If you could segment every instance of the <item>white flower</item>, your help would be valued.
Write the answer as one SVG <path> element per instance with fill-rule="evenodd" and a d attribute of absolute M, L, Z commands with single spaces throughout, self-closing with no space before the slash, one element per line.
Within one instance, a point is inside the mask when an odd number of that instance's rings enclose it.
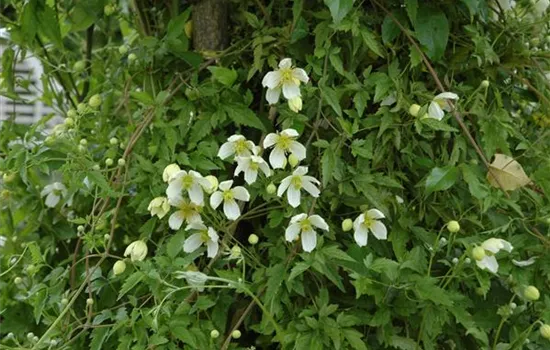
<path fill-rule="evenodd" d="M 224 203 L 223 208 L 224 213 L 229 220 L 236 220 L 240 215 L 240 210 L 239 206 L 235 200 L 244 201 L 249 201 L 250 197 L 249 193 L 243 186 L 238 186 L 231 188 L 233 184 L 233 180 L 228 180 L 220 183 L 219 186 L 219 191 L 214 192 L 210 198 L 210 204 L 213 209 L 216 209 L 222 202 Z"/>
<path fill-rule="evenodd" d="M 142 261 L 146 257 L 148 250 L 148 248 L 145 242 L 141 240 L 139 240 L 131 243 L 126 249 L 124 253 L 125 258 L 126 257 L 130 256 L 131 257 L 131 261 Z"/>
<path fill-rule="evenodd" d="M 430 102 L 427 114 L 429 118 L 433 118 L 439 120 L 443 119 L 444 115 L 444 111 L 450 111 L 452 110 L 451 106 L 447 100 L 458 100 L 458 95 L 454 93 L 450 92 L 443 92 L 434 97 L 434 99 Z"/>
<path fill-rule="evenodd" d="M 7 237 L 6 237 L 2 235 L 0 235 L 0 248 L 3 247 L 4 247 L 6 240 L 7 242 Z"/>
<path fill-rule="evenodd" d="M 480 260 L 476 260 L 477 266 L 482 269 L 487 269 L 493 273 L 497 273 L 499 265 L 494 255 L 498 253 L 500 250 L 504 250 L 508 252 L 511 252 L 513 248 L 511 244 L 505 240 L 497 238 L 490 238 L 482 243 L 481 246 L 485 251 L 485 256 Z"/>
<path fill-rule="evenodd" d="M 295 208 L 299 206 L 301 201 L 301 189 L 303 189 L 314 197 L 318 197 L 320 193 L 319 189 L 315 186 L 321 183 L 313 177 L 305 175 L 308 171 L 308 168 L 300 165 L 291 175 L 283 179 L 277 190 L 277 196 L 281 197 L 286 190 L 287 192 L 287 200 L 290 205 Z"/>
<path fill-rule="evenodd" d="M 157 215 L 159 219 L 161 219 L 169 212 L 170 208 L 170 204 L 167 199 L 168 198 L 162 197 L 155 197 L 149 204 L 148 209 L 150 212 L 152 217 L 153 216 Z"/>
<path fill-rule="evenodd" d="M 300 234 L 303 251 L 310 252 L 316 247 L 317 241 L 317 236 L 314 227 L 327 231 L 329 230 L 328 224 L 318 215 L 312 215 L 308 217 L 308 214 L 302 213 L 292 217 L 289 225 L 285 231 L 285 239 L 290 242 L 295 241 Z"/>
<path fill-rule="evenodd" d="M 532 257 L 527 260 L 520 261 L 513 259 L 512 258 L 512 262 L 515 266 L 522 267 L 526 267 L 531 265 L 535 263 L 537 258 L 536 257 Z"/>
<path fill-rule="evenodd" d="M 234 155 L 239 156 L 250 156 L 251 152 L 255 145 L 252 141 L 248 141 L 244 136 L 240 135 L 234 135 L 228 138 L 228 139 L 220 148 L 217 155 L 219 158 L 224 159 Z"/>
<path fill-rule="evenodd" d="M 269 157 L 269 162 L 274 169 L 283 168 L 286 163 L 286 154 L 289 153 L 293 154 L 300 161 L 306 158 L 306 149 L 302 144 L 295 140 L 299 135 L 297 131 L 293 129 L 286 129 L 278 133 L 269 133 L 264 140 L 263 145 L 266 149 L 275 146 Z"/>
<path fill-rule="evenodd" d="M 377 219 L 381 219 L 385 218 L 384 214 L 380 211 L 376 209 L 371 209 L 364 213 L 358 216 L 354 222 L 354 238 L 357 244 L 361 247 L 367 245 L 369 230 L 378 240 L 387 240 L 387 230 L 385 225 Z"/>
<path fill-rule="evenodd" d="M 169 164 L 169 165 L 165 167 L 162 177 L 164 182 L 168 182 L 168 184 L 172 180 L 174 175 L 181 170 L 179 166 L 178 165 L 173 163 L 174 164 Z"/>
<path fill-rule="evenodd" d="M 55 207 L 59 202 L 61 198 L 67 196 L 67 189 L 62 183 L 58 182 L 53 183 L 45 186 L 41 193 L 42 197 L 46 196 L 45 205 L 51 208 Z"/>
<path fill-rule="evenodd" d="M 166 191 L 166 195 L 171 202 L 176 200 L 182 197 L 182 191 L 187 192 L 192 202 L 198 205 L 203 205 L 204 197 L 203 189 L 208 189 L 212 186 L 207 179 L 203 178 L 201 174 L 195 171 L 190 171 L 180 170 L 171 176 L 170 182 Z"/>
<path fill-rule="evenodd" d="M 550 4 L 550 1 L 548 0 L 535 0 L 533 3 L 533 10 L 535 15 L 539 17 L 543 17 L 545 14 Z"/>
<path fill-rule="evenodd" d="M 288 100 L 301 96 L 300 89 L 299 87 L 301 82 L 307 83 L 309 79 L 306 72 L 300 68 L 292 68 L 292 61 L 290 58 L 286 58 L 280 61 L 278 70 L 268 72 L 264 77 L 262 81 L 262 86 L 268 88 L 266 95 L 266 98 L 270 105 L 278 102 L 281 91 L 282 90 L 284 97 Z"/>
<path fill-rule="evenodd" d="M 219 237 L 215 230 L 211 227 L 206 227 L 203 223 L 199 222 L 193 222 L 186 227 L 186 231 L 193 230 L 200 232 L 195 233 L 190 236 L 185 240 L 183 248 L 184 252 L 189 253 L 193 252 L 199 248 L 205 243 L 207 247 L 207 256 L 211 258 L 215 257 L 217 255 L 219 247 L 218 240 Z"/>
<path fill-rule="evenodd" d="M 178 230 L 182 225 L 184 221 L 189 224 L 195 222 L 202 222 L 199 212 L 200 212 L 201 207 L 198 205 L 189 201 L 189 200 L 181 198 L 177 198 L 169 203 L 178 208 L 169 218 L 169 224 L 170 228 L 174 230 Z"/>
<path fill-rule="evenodd" d="M 288 105 L 290 109 L 296 113 L 297 113 L 300 111 L 301 111 L 303 105 L 301 97 L 295 97 L 289 100 L 288 101 Z"/>
<path fill-rule="evenodd" d="M 257 180 L 258 170 L 261 170 L 265 175 L 267 177 L 271 176 L 271 170 L 268 165 L 262 157 L 258 156 L 260 148 L 256 146 L 252 150 L 254 154 L 249 156 L 243 157 L 236 157 L 237 162 L 237 166 L 234 173 L 234 176 L 238 176 L 243 171 L 245 180 L 248 184 L 252 184 Z"/>
<path fill-rule="evenodd" d="M 180 271 L 176 272 L 176 278 L 180 279 L 184 278 L 188 284 L 198 291 L 200 292 L 204 291 L 204 286 L 207 280 L 208 280 L 208 276 L 205 274 L 201 272 L 195 271 Z"/>

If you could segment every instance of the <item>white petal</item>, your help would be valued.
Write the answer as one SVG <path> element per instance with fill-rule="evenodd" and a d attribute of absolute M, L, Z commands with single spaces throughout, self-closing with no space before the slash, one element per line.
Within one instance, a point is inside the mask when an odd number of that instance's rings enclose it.
<path fill-rule="evenodd" d="M 243 135 L 235 134 L 228 138 L 228 140 L 230 143 L 234 143 L 234 142 L 242 140 L 246 140 L 246 139 Z"/>
<path fill-rule="evenodd" d="M 376 209 L 371 209 L 367 211 L 367 217 L 371 218 L 372 219 L 381 219 L 386 217 L 384 215 L 380 210 Z"/>
<path fill-rule="evenodd" d="M 249 169 L 246 170 L 245 173 L 244 177 L 247 184 L 252 184 L 257 180 L 257 176 L 258 172 L 249 168 Z"/>
<path fill-rule="evenodd" d="M 273 89 L 277 87 L 280 83 L 282 77 L 280 72 L 278 71 L 271 71 L 266 74 L 262 80 L 262 86 L 264 87 L 268 87 L 269 89 Z"/>
<path fill-rule="evenodd" d="M 233 184 L 233 180 L 226 180 L 228 181 L 224 181 L 220 183 L 219 182 L 219 186 L 220 190 L 225 191 L 230 189 Z"/>
<path fill-rule="evenodd" d="M 201 222 L 192 222 L 187 225 L 185 229 L 186 231 L 193 230 L 201 230 L 199 231 L 207 230 L 207 227 Z"/>
<path fill-rule="evenodd" d="M 298 214 L 292 217 L 290 221 L 291 224 L 297 223 L 302 221 L 307 218 L 307 214 L 303 213 L 302 214 Z"/>
<path fill-rule="evenodd" d="M 229 157 L 235 153 L 235 148 L 233 143 L 227 142 L 223 144 L 222 145 L 219 150 L 217 156 L 222 159 L 225 159 Z"/>
<path fill-rule="evenodd" d="M 265 175 L 267 177 L 271 176 L 271 170 L 266 162 L 261 162 L 263 163 L 259 163 L 259 167 L 260 169 Z"/>
<path fill-rule="evenodd" d="M 292 72 L 292 76 L 297 79 L 305 83 L 308 83 L 309 79 L 309 78 L 307 74 L 304 69 L 299 68 L 295 68 Z"/>
<path fill-rule="evenodd" d="M 447 99 L 455 100 L 459 99 L 458 95 L 454 93 L 450 92 L 445 92 L 441 93 L 436 96 L 435 96 L 434 100 L 438 100 Z"/>
<path fill-rule="evenodd" d="M 52 192 L 48 194 L 45 201 L 45 205 L 48 207 L 52 208 L 56 206 L 59 202 L 60 200 L 60 196 L 57 195 L 53 192 Z"/>
<path fill-rule="evenodd" d="M 317 240 L 317 236 L 315 232 L 316 231 L 311 230 L 309 231 L 302 232 L 301 237 L 303 251 L 310 252 L 316 247 Z"/>
<path fill-rule="evenodd" d="M 291 242 L 295 240 L 300 232 L 300 225 L 298 224 L 292 224 L 288 226 L 285 231 L 285 237 L 286 241 Z"/>
<path fill-rule="evenodd" d="M 300 97 L 300 90 L 299 86 L 295 83 L 291 82 L 287 82 L 283 84 L 283 93 L 284 97 L 288 100 L 292 99 L 296 97 Z"/>
<path fill-rule="evenodd" d="M 428 116 L 435 119 L 440 120 L 442 120 L 444 116 L 444 113 L 442 109 L 438 103 L 431 101 L 428 110 Z"/>
<path fill-rule="evenodd" d="M 315 178 L 314 177 L 305 175 L 306 176 L 302 176 L 302 180 L 304 180 L 308 182 L 310 182 L 316 185 L 320 185 L 320 181 Z"/>
<path fill-rule="evenodd" d="M 285 68 L 291 68 L 292 64 L 292 62 L 291 58 L 285 58 L 281 60 L 278 66 L 280 69 Z"/>
<path fill-rule="evenodd" d="M 323 230 L 327 231 L 329 230 L 329 226 L 328 225 L 324 219 L 318 215 L 311 215 L 309 218 L 310 222 L 315 226 Z"/>
<path fill-rule="evenodd" d="M 275 147 L 270 154 L 269 159 L 271 166 L 275 169 L 284 167 L 286 158 L 285 156 L 285 152 L 280 148 L 279 147 Z"/>
<path fill-rule="evenodd" d="M 491 238 L 489 239 L 488 239 L 482 243 L 482 248 L 485 250 L 490 252 L 494 254 L 498 253 L 504 247 L 503 245 L 503 241 L 509 244 L 509 243 L 501 239 L 495 238 Z"/>
<path fill-rule="evenodd" d="M 302 176 L 308 173 L 308 167 L 303 166 L 299 166 L 293 171 L 293 175 L 298 175 Z"/>
<path fill-rule="evenodd" d="M 292 141 L 290 145 L 290 150 L 293 155 L 301 161 L 302 160 L 306 158 L 306 148 L 300 143 L 296 141 Z"/>
<path fill-rule="evenodd" d="M 503 239 L 500 239 L 501 243 L 501 249 L 506 250 L 504 251 L 511 252 L 513 250 L 513 246 L 507 241 Z"/>
<path fill-rule="evenodd" d="M 204 196 L 202 188 L 197 184 L 193 184 L 188 190 L 189 197 L 192 202 L 198 205 L 202 205 L 204 200 Z"/>
<path fill-rule="evenodd" d="M 182 196 L 175 196 L 177 197 L 168 198 L 168 202 L 171 206 L 178 207 L 179 207 L 186 202 L 184 200 Z"/>
<path fill-rule="evenodd" d="M 355 230 L 354 234 L 354 238 L 358 246 L 362 247 L 367 245 L 368 239 L 368 229 L 365 228 L 364 225 L 358 225 L 358 226 Z"/>
<path fill-rule="evenodd" d="M 287 198 L 288 202 L 293 208 L 297 208 L 300 204 L 301 196 L 300 190 L 296 189 L 293 185 L 288 188 L 287 194 Z"/>
<path fill-rule="evenodd" d="M 236 177 L 242 172 L 246 170 L 244 169 L 248 169 L 249 166 L 248 161 L 244 160 L 243 157 L 238 157 L 236 158 L 237 162 L 237 166 L 234 172 L 234 177 Z"/>
<path fill-rule="evenodd" d="M 48 184 L 50 185 L 46 185 L 41 192 L 41 196 L 45 196 L 53 191 L 54 187 L 53 184 Z"/>
<path fill-rule="evenodd" d="M 181 198 L 182 184 L 180 180 L 172 180 L 174 181 L 170 182 L 166 190 L 166 194 L 169 200 L 169 201 L 174 202 L 178 201 Z"/>
<path fill-rule="evenodd" d="M 387 238 L 387 230 L 385 226 L 382 222 L 378 221 L 375 220 L 370 228 L 371 231 L 376 238 L 380 240 L 386 240 Z"/>
<path fill-rule="evenodd" d="M 208 241 L 207 244 L 207 257 L 212 258 L 214 258 L 217 254 L 219 249 L 219 245 L 218 242 L 210 241 Z"/>
<path fill-rule="evenodd" d="M 180 229 L 183 223 L 184 219 L 184 218 L 181 211 L 177 210 L 179 211 L 174 212 L 169 218 L 169 227 L 174 230 L 176 230 Z"/>
<path fill-rule="evenodd" d="M 184 252 L 189 253 L 191 253 L 198 249 L 203 243 L 201 238 L 201 234 L 199 233 L 195 233 L 190 236 L 185 240 L 183 248 Z"/>
<path fill-rule="evenodd" d="M 237 203 L 233 200 L 228 200 L 230 201 L 224 201 L 224 203 L 223 207 L 224 213 L 229 220 L 236 220 L 240 215 L 240 209 Z"/>
<path fill-rule="evenodd" d="M 219 237 L 216 231 L 211 227 L 209 227 L 208 230 L 208 235 L 210 240 L 214 242 L 218 242 L 219 238 Z"/>
<path fill-rule="evenodd" d="M 478 261 L 476 261 L 478 267 L 482 269 L 486 269 L 493 273 L 497 273 L 499 265 L 495 257 L 493 256 L 485 256 L 482 260 Z"/>
<path fill-rule="evenodd" d="M 302 179 L 302 186 L 306 192 L 307 191 L 312 197 L 318 198 L 320 194 L 320 190 L 314 185 L 309 181 L 305 179 Z"/>
<path fill-rule="evenodd" d="M 513 259 L 512 262 L 515 266 L 522 267 L 526 267 L 531 265 L 535 263 L 536 262 L 536 258 L 534 257 L 532 257 L 527 260 L 520 261 Z"/>
<path fill-rule="evenodd" d="M 281 92 L 281 88 L 275 88 L 273 89 L 268 89 L 266 92 L 266 99 L 270 105 L 276 104 L 279 100 Z"/>
<path fill-rule="evenodd" d="M 217 191 L 213 193 L 210 198 L 210 205 L 213 209 L 217 209 L 217 207 L 221 204 L 223 200 L 223 196 L 222 192 L 218 191 Z"/>
<path fill-rule="evenodd" d="M 286 191 L 289 186 L 293 177 L 289 176 L 285 178 L 284 178 L 280 184 L 277 191 L 277 196 L 281 197 L 285 191 Z"/>
<path fill-rule="evenodd" d="M 295 129 L 289 128 L 282 131 L 281 130 L 281 134 L 289 137 L 293 137 L 294 138 L 299 136 L 299 134 Z"/>
<path fill-rule="evenodd" d="M 276 144 L 280 136 L 278 134 L 274 133 L 269 133 L 265 138 L 263 142 L 263 147 L 267 149 L 267 148 L 271 147 Z"/>
<path fill-rule="evenodd" d="M 235 199 L 243 201 L 248 201 L 250 200 L 250 196 L 249 193 L 244 187 L 240 186 L 237 186 L 232 189 L 232 192 Z"/>

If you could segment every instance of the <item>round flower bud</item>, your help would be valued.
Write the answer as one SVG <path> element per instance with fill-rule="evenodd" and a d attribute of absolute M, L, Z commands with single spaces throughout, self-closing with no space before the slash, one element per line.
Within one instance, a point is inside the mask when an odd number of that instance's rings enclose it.
<path fill-rule="evenodd" d="M 134 53 L 130 53 L 128 56 L 128 61 L 131 63 L 135 61 L 136 61 L 137 57 Z"/>
<path fill-rule="evenodd" d="M 230 252 L 231 256 L 231 257 L 236 258 L 240 258 L 242 253 L 241 248 L 237 245 L 236 245 L 232 247 Z"/>
<path fill-rule="evenodd" d="M 85 229 L 86 228 L 82 225 L 80 225 L 77 227 L 77 231 L 79 232 L 83 232 Z"/>
<path fill-rule="evenodd" d="M 82 103 L 79 103 L 77 106 L 77 111 L 80 113 L 84 113 L 87 111 L 87 107 L 86 104 Z"/>
<path fill-rule="evenodd" d="M 105 161 L 105 164 L 108 166 L 112 166 L 113 164 L 113 159 L 109 158 L 108 157 Z"/>
<path fill-rule="evenodd" d="M 115 11 L 115 7 L 111 4 L 109 4 L 104 6 L 104 14 L 107 16 L 111 16 Z"/>
<path fill-rule="evenodd" d="M 256 235 L 254 234 L 250 234 L 248 238 L 248 242 L 252 245 L 254 245 L 258 243 L 259 239 L 260 238 Z"/>
<path fill-rule="evenodd" d="M 517 304 L 513 302 L 511 302 L 509 306 L 510 306 L 511 309 L 516 309 L 517 308 Z"/>
<path fill-rule="evenodd" d="M 231 338 L 238 339 L 242 336 L 240 335 L 242 335 L 240 330 L 234 330 L 231 335 L 233 337 Z"/>
<path fill-rule="evenodd" d="M 454 220 L 452 220 L 447 223 L 447 228 L 449 232 L 454 233 L 458 232 L 460 230 L 460 226 L 458 222 Z"/>
<path fill-rule="evenodd" d="M 119 46 L 118 50 L 121 55 L 125 55 L 128 51 L 128 47 L 126 45 L 123 45 Z"/>
<path fill-rule="evenodd" d="M 14 339 L 15 335 L 14 337 L 14 333 L 11 332 L 6 335 L 7 339 Z"/>
<path fill-rule="evenodd" d="M 33 332 L 29 332 L 28 334 L 27 332 L 27 338 L 29 341 L 33 339 L 34 335 L 35 336 Z"/>
<path fill-rule="evenodd" d="M 113 269 L 113 271 L 114 275 L 118 275 L 122 274 L 125 270 L 126 269 L 126 265 L 124 261 L 123 260 L 119 260 L 114 264 Z"/>
<path fill-rule="evenodd" d="M 302 109 L 303 103 L 302 99 L 298 96 L 288 100 L 288 104 L 289 108 L 294 112 L 297 113 Z"/>
<path fill-rule="evenodd" d="M 475 260 L 479 261 L 483 259 L 485 256 L 485 251 L 482 247 L 478 246 L 472 250 L 472 256 Z"/>
<path fill-rule="evenodd" d="M 348 218 L 343 221 L 342 222 L 341 227 L 342 225 L 342 230 L 345 232 L 350 231 L 353 227 L 353 221 L 349 218 Z"/>
<path fill-rule="evenodd" d="M 64 306 L 68 304 L 69 300 L 66 298 L 62 298 L 61 301 L 61 305 L 62 305 Z"/>
<path fill-rule="evenodd" d="M 98 164 L 94 164 L 92 167 L 92 169 L 98 171 L 96 170 L 100 170 L 100 166 Z"/>
<path fill-rule="evenodd" d="M 73 119 L 77 117 L 77 113 L 76 110 L 72 109 L 69 109 L 67 112 L 67 117 L 72 118 L 73 118 Z"/>
<path fill-rule="evenodd" d="M 275 185 L 272 183 L 270 183 L 266 188 L 266 192 L 269 194 L 273 194 L 275 193 L 277 189 Z"/>
<path fill-rule="evenodd" d="M 85 68 L 85 62 L 82 60 L 75 62 L 75 64 L 73 66 L 73 70 L 76 72 L 82 72 Z"/>
<path fill-rule="evenodd" d="M 294 154 L 292 154 L 288 157 L 288 161 L 292 168 L 296 167 L 299 163 L 300 162 L 299 160 Z"/>
<path fill-rule="evenodd" d="M 106 241 L 110 239 L 110 234 L 104 234 L 104 240 Z"/>
<path fill-rule="evenodd" d="M 54 347 L 57 346 L 58 342 L 56 339 L 51 339 L 50 342 L 50 346 Z"/>
<path fill-rule="evenodd" d="M 550 325 L 546 324 L 543 324 L 540 328 L 540 333 L 543 338 L 548 339 L 550 340 Z"/>
<path fill-rule="evenodd" d="M 481 83 L 481 87 L 486 88 L 488 88 L 490 84 L 488 80 L 483 80 Z"/>
<path fill-rule="evenodd" d="M 94 304 L 94 300 L 91 298 L 87 298 L 86 301 L 86 305 L 91 306 Z"/>
<path fill-rule="evenodd" d="M 115 145 L 118 144 L 119 141 L 118 140 L 116 137 L 114 137 L 109 140 L 109 141 L 111 145 Z"/>
<path fill-rule="evenodd" d="M 531 301 L 535 301 L 539 299 L 540 297 L 540 293 L 538 289 L 534 286 L 529 286 L 525 288 L 524 292 L 524 296 L 527 300 Z"/>
<path fill-rule="evenodd" d="M 219 183 L 218 179 L 214 176 L 213 175 L 209 175 L 204 178 L 210 183 L 210 187 L 205 191 L 209 194 L 210 194 L 217 190 L 218 188 Z"/>
<path fill-rule="evenodd" d="M 126 162 L 124 158 L 119 158 L 117 162 L 120 167 L 125 166 Z"/>
<path fill-rule="evenodd" d="M 14 279 L 14 283 L 17 284 L 17 285 L 22 283 L 23 281 L 21 277 L 17 277 Z"/>
<path fill-rule="evenodd" d="M 38 336 L 34 336 L 32 339 L 32 340 L 34 343 L 38 342 L 39 338 Z"/>
<path fill-rule="evenodd" d="M 441 237 L 440 240 L 440 245 L 444 245 L 448 242 L 446 238 L 445 237 Z"/>
<path fill-rule="evenodd" d="M 88 103 L 92 108 L 96 108 L 100 106 L 102 102 L 102 99 L 100 95 L 98 94 L 94 94 L 90 99 Z"/>
<path fill-rule="evenodd" d="M 218 330 L 215 329 L 210 332 L 210 336 L 213 340 L 214 339 L 218 338 L 220 334 Z"/>
<path fill-rule="evenodd" d="M 419 112 L 421 108 L 421 106 L 417 104 L 412 104 L 409 108 L 409 114 L 410 114 L 415 117 L 417 117 Z"/>
<path fill-rule="evenodd" d="M 79 143 L 81 144 L 79 145 L 86 146 L 88 142 L 87 139 L 81 139 Z"/>
<path fill-rule="evenodd" d="M 74 119 L 70 118 L 66 118 L 64 122 L 65 125 L 69 127 L 72 127 L 74 124 Z"/>
<path fill-rule="evenodd" d="M 452 259 L 452 263 L 456 265 L 457 263 L 458 265 L 459 259 L 455 257 L 455 258 Z"/>

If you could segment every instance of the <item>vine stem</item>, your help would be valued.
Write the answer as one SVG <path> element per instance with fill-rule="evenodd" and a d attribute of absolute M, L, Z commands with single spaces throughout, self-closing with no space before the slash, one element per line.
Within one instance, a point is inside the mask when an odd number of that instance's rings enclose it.
<path fill-rule="evenodd" d="M 499 339 L 502 328 L 504 324 L 508 317 L 506 316 L 505 318 L 504 315 L 501 319 L 501 320 L 497 329 L 493 343 L 493 349 L 496 350 L 497 348 L 498 339 Z M 512 303 L 515 298 L 516 295 L 514 293 L 511 298 L 508 304 Z"/>

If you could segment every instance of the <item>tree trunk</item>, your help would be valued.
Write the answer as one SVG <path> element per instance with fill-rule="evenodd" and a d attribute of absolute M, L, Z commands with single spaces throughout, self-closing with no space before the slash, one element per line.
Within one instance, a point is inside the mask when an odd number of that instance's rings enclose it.
<path fill-rule="evenodd" d="M 226 0 L 201 0 L 194 4 L 192 12 L 193 30 L 193 45 L 196 51 L 222 51 L 227 47 L 229 42 L 228 33 L 228 6 Z"/>

